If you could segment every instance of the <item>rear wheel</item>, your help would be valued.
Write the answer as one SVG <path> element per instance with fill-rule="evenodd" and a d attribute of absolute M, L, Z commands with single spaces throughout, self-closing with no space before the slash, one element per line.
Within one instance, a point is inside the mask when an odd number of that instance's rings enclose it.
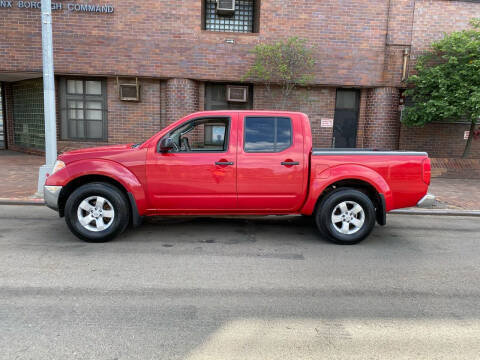
<path fill-rule="evenodd" d="M 75 190 L 68 198 L 65 207 L 65 219 L 68 226 L 73 233 L 79 238 L 88 242 L 103 242 L 111 240 L 125 230 L 129 222 L 130 214 L 128 202 L 125 196 L 119 189 L 112 185 L 105 183 L 90 183 L 82 186 Z"/>
<path fill-rule="evenodd" d="M 333 191 L 325 197 L 319 205 L 315 215 L 317 227 L 326 236 L 328 240 L 337 244 L 348 245 L 357 244 L 370 234 L 374 227 L 375 223 L 375 208 L 373 203 L 367 195 L 360 191 L 350 188 L 341 188 Z"/>

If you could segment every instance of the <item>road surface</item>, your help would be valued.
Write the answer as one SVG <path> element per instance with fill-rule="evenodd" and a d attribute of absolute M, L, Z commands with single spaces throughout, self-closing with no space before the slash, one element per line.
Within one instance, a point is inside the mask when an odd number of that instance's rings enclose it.
<path fill-rule="evenodd" d="M 42 207 L 0 206 L 0 359 L 240 359 L 474 359 L 480 358 L 480 223 L 478 218 L 390 215 L 387 227 L 377 227 L 367 240 L 357 246 L 337 246 L 323 240 L 308 219 L 300 217 L 279 217 L 260 219 L 155 219 L 134 230 L 130 230 L 111 243 L 89 244 L 76 239 L 53 211 Z"/>

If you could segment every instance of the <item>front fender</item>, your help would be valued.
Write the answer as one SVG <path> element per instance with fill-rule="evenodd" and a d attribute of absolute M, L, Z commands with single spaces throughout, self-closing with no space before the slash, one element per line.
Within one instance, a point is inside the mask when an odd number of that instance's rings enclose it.
<path fill-rule="evenodd" d="M 354 164 L 346 164 L 328 168 L 317 174 L 312 171 L 312 179 L 310 180 L 309 195 L 303 207 L 300 212 L 306 215 L 310 215 L 314 212 L 317 201 L 327 187 L 341 180 L 359 180 L 369 184 L 374 187 L 379 194 L 383 194 L 385 199 L 386 211 L 389 211 L 393 206 L 393 198 L 391 189 L 384 177 L 372 169 L 362 165 Z"/>
<path fill-rule="evenodd" d="M 108 177 L 116 181 L 122 185 L 128 193 L 131 193 L 134 197 L 139 214 L 142 215 L 147 207 L 147 201 L 143 185 L 134 174 L 129 169 L 117 162 L 105 159 L 86 159 L 69 163 L 66 167 L 55 173 L 47 178 L 46 185 L 54 185 L 65 186 L 74 180 L 83 176 L 96 175 Z"/>

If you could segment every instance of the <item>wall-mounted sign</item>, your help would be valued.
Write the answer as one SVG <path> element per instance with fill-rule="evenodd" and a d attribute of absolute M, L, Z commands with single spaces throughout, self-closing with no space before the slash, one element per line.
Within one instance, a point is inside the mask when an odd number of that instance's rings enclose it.
<path fill-rule="evenodd" d="M 464 140 L 468 140 L 470 131 L 465 131 L 464 134 Z"/>
<path fill-rule="evenodd" d="M 114 6 L 108 5 L 109 4 L 98 5 L 87 3 L 75 3 L 55 2 L 51 4 L 54 11 L 65 10 L 72 12 L 102 13 L 114 13 Z M 22 1 L 4 0 L 0 0 L 0 8 L 36 9 L 41 9 L 41 1 Z"/>
<path fill-rule="evenodd" d="M 328 128 L 329 128 L 333 127 L 333 124 L 334 120 L 330 118 L 321 118 L 321 127 Z"/>

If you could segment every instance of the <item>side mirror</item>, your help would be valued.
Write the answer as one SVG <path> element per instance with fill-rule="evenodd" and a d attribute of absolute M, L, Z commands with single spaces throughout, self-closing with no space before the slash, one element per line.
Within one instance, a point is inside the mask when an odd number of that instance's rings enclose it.
<path fill-rule="evenodd" d="M 159 144 L 159 150 L 161 153 L 165 153 L 169 151 L 174 148 L 173 140 L 169 137 L 168 137 L 161 139 L 161 140 Z"/>

